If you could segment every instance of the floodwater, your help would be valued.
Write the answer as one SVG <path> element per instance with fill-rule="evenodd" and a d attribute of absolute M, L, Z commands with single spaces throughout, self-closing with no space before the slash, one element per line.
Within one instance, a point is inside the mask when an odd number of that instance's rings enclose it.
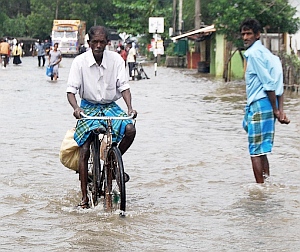
<path fill-rule="evenodd" d="M 0 199 L 0 251 L 56 251 L 60 252 L 77 251 L 289 251 L 300 251 L 299 229 L 300 223 L 300 147 L 299 143 L 300 125 L 300 93 L 287 91 L 285 109 L 291 120 L 291 125 L 276 124 L 275 148 L 269 158 L 271 173 L 271 180 L 262 186 L 255 183 L 247 148 L 247 138 L 241 127 L 245 98 L 243 82 L 225 83 L 197 73 L 193 70 L 158 67 L 157 77 L 151 64 L 143 68 L 151 79 L 130 82 L 133 99 L 133 107 L 139 112 L 136 124 L 137 136 L 131 148 L 124 156 L 124 165 L 131 178 L 127 185 L 127 212 L 125 218 L 120 218 L 117 213 L 105 213 L 101 206 L 86 210 L 77 210 L 74 206 L 78 204 L 81 198 L 78 175 L 64 167 L 59 160 L 59 148 L 67 129 L 72 128 L 76 122 L 72 115 L 72 110 L 66 99 L 65 88 L 72 58 L 64 58 L 61 64 L 59 81 L 54 84 L 45 74 L 45 68 L 37 68 L 37 58 L 25 57 L 21 66 L 9 65 L 7 69 L 0 69 L 0 106 L 1 110 L 0 131 L 1 156 Z M 125 108 L 121 100 L 120 105 Z"/>

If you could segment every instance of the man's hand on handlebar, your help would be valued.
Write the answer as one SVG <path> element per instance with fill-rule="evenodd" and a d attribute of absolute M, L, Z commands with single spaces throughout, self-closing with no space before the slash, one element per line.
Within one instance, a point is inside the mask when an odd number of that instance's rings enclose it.
<path fill-rule="evenodd" d="M 133 114 L 133 118 L 136 118 L 137 116 L 137 111 L 135 110 L 128 110 L 128 114 L 129 116 Z"/>
<path fill-rule="evenodd" d="M 79 107 L 75 109 L 73 113 L 73 115 L 76 119 L 80 119 L 81 117 L 80 113 L 85 111 Z"/>

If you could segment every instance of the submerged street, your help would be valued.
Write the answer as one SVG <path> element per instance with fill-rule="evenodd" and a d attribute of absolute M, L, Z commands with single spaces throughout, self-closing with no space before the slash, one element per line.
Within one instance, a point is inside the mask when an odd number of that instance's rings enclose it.
<path fill-rule="evenodd" d="M 285 96 L 285 110 L 292 123 L 288 125 L 276 124 L 274 152 L 269 156 L 271 181 L 263 185 L 257 185 L 254 178 L 247 146 L 247 136 L 242 127 L 243 110 L 246 100 L 244 83 L 236 81 L 228 83 L 199 74 L 195 70 L 158 67 L 155 77 L 153 64 L 144 65 L 144 70 L 151 79 L 130 82 L 134 109 L 139 112 L 136 123 L 137 135 L 131 148 L 123 157 L 126 172 L 132 177 L 126 185 L 127 195 L 127 211 L 125 219 L 115 214 L 105 213 L 101 206 L 86 210 L 75 209 L 81 198 L 78 174 L 64 167 L 59 160 L 59 148 L 66 131 L 77 124 L 66 98 L 66 84 L 72 59 L 63 57 L 58 82 L 51 82 L 44 68 L 37 68 L 37 57 L 25 57 L 21 66 L 8 65 L 7 69 L 0 69 L 0 106 L 2 114 L 0 124 L 1 164 L 0 185 L 1 207 L 0 249 L 4 251 L 116 251 L 298 251 L 300 247 L 298 235 L 300 222 L 300 147 L 299 143 L 300 127 L 300 94 L 287 90 Z M 120 105 L 125 108 L 121 100 Z"/>

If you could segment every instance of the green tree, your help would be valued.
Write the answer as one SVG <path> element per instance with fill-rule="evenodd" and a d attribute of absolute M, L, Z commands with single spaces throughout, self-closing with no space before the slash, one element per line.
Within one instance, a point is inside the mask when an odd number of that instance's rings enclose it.
<path fill-rule="evenodd" d="M 0 11 L 0 38 L 6 35 L 4 30 L 5 28 L 4 24 L 7 19 L 9 19 L 9 18 L 5 13 Z"/>
<path fill-rule="evenodd" d="M 9 18 L 17 17 L 18 15 L 22 14 L 25 16 L 27 16 L 30 12 L 30 0 L 0 0 L 1 12 L 5 13 Z"/>
<path fill-rule="evenodd" d="M 30 12 L 30 0 L 21 0 L 23 1 L 15 0 L 0 0 L 0 7 L 1 5 L 0 14 L 0 36 L 14 36 L 23 35 L 23 33 L 26 33 L 26 26 L 24 17 L 26 17 Z"/>
<path fill-rule="evenodd" d="M 219 32 L 226 35 L 227 40 L 236 42 L 239 36 L 239 26 L 244 19 L 248 17 L 255 18 L 260 21 L 262 26 L 268 28 L 270 32 L 282 32 L 295 33 L 299 27 L 299 18 L 295 18 L 296 8 L 293 8 L 288 2 L 288 0 L 257 0 L 254 5 L 253 0 L 212 0 L 209 6 L 211 16 L 215 17 L 214 22 Z"/>
<path fill-rule="evenodd" d="M 112 29 L 117 29 L 118 31 L 130 33 L 134 35 L 147 33 L 148 29 L 148 18 L 152 16 L 158 16 L 165 17 L 166 28 L 170 26 L 172 0 L 145 0 L 138 0 L 134 1 L 128 0 L 64 0 L 21 0 L 0 0 L 0 34 L 10 36 L 14 36 L 23 32 L 22 36 L 28 36 L 38 38 L 43 38 L 50 35 L 52 24 L 54 19 L 79 19 L 87 22 L 87 30 L 93 25 L 104 25 Z M 9 29 L 4 27 L 4 23 L 8 25 Z M 20 27 L 14 27 L 16 24 L 21 25 Z M 24 22 L 23 17 L 27 20 Z"/>
<path fill-rule="evenodd" d="M 27 25 L 27 36 L 35 38 L 44 39 L 48 38 L 51 33 L 52 26 L 53 20 L 55 15 L 56 1 L 50 0 L 38 1 L 40 0 L 31 0 L 31 12 L 27 17 L 26 23 Z"/>
<path fill-rule="evenodd" d="M 30 37 L 42 39 L 45 39 L 49 37 L 51 33 L 53 19 L 48 19 L 44 17 L 45 16 L 38 13 L 31 13 L 27 18 L 26 22 L 28 29 L 28 31 L 26 35 Z"/>
<path fill-rule="evenodd" d="M 254 5 L 253 0 L 213 0 L 209 5 L 210 13 L 214 18 L 215 16 L 214 23 L 219 33 L 223 33 L 225 36 L 227 41 L 226 52 L 226 56 L 223 76 L 226 82 L 228 79 L 228 65 L 231 59 L 233 46 L 234 45 L 240 48 L 242 44 L 240 39 L 240 33 L 239 28 L 242 21 L 246 18 L 255 18 L 259 20 L 264 29 L 270 32 L 277 32 L 284 33 L 282 32 L 295 33 L 299 27 L 299 18 L 295 18 L 296 8 L 293 8 L 288 2 L 288 0 L 257 0 Z"/>
<path fill-rule="evenodd" d="M 195 29 L 195 0 L 191 0 L 187 1 L 183 0 L 183 14 L 184 28 L 183 26 L 184 31 L 187 31 Z M 210 1 L 212 0 L 201 0 L 201 22 L 202 22 L 206 25 L 210 25 L 213 23 L 214 19 L 210 12 L 209 5 Z"/>
<path fill-rule="evenodd" d="M 0 13 L 0 35 L 13 36 L 19 35 L 23 32 L 22 36 L 28 36 L 42 39 L 48 37 L 51 33 L 53 21 L 57 16 L 57 19 L 79 19 L 87 22 L 87 30 L 93 25 L 107 25 L 109 21 L 114 19 L 113 15 L 116 11 L 111 0 L 63 0 L 42 0 L 44 1 L 36 0 L 0 0 L 0 4 L 1 8 Z M 26 17 L 25 23 L 22 17 Z M 22 25 L 19 27 L 15 27 L 15 25 Z M 9 25 L 6 28 L 3 24 Z"/>
<path fill-rule="evenodd" d="M 115 28 L 120 32 L 125 32 L 128 34 L 136 35 L 139 34 L 147 34 L 149 25 L 149 17 L 165 17 L 165 27 L 170 27 L 172 14 L 172 0 L 138 0 L 134 1 L 128 0 L 113 0 L 113 4 L 115 9 L 114 20 L 108 22 L 111 28 Z"/>
<path fill-rule="evenodd" d="M 14 37 L 18 37 L 23 36 L 26 32 L 26 18 L 21 14 L 19 14 L 16 18 L 12 19 L 6 19 L 3 24 L 4 32 L 5 35 L 8 35 Z"/>

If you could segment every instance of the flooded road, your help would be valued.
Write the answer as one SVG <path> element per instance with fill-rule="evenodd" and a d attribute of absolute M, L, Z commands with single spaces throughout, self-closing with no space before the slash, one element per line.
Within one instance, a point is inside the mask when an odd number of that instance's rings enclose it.
<path fill-rule="evenodd" d="M 59 160 L 59 148 L 66 131 L 76 124 L 71 106 L 67 102 L 65 90 L 69 70 L 72 59 L 64 58 L 61 65 L 59 81 L 54 83 L 45 75 L 46 69 L 37 67 L 37 58 L 27 57 L 20 66 L 9 65 L 7 69 L 0 69 L 0 106 L 2 114 L 0 124 L 1 163 L 0 186 L 1 203 L 0 250 L 7 251 L 216 251 L 300 251 L 299 233 L 300 219 L 300 147 L 299 143 L 300 127 L 300 94 L 288 91 L 286 95 L 285 109 L 291 121 L 290 126 L 276 124 L 275 144 L 270 159 L 271 181 L 263 185 L 256 185 L 247 148 L 247 137 L 241 126 L 245 101 L 245 86 L 239 82 L 226 83 L 196 74 L 194 70 L 184 70 L 159 67 L 155 77 L 153 65 L 143 67 L 151 79 L 130 82 L 134 108 L 138 111 L 136 139 L 129 151 L 124 155 L 124 165 L 131 178 L 127 185 L 127 218 L 121 218 L 116 214 L 105 213 L 101 207 L 85 210 L 78 210 L 73 207 L 79 203 L 81 197 L 78 175 L 64 167 Z M 120 105 L 125 108 L 121 100 Z"/>

